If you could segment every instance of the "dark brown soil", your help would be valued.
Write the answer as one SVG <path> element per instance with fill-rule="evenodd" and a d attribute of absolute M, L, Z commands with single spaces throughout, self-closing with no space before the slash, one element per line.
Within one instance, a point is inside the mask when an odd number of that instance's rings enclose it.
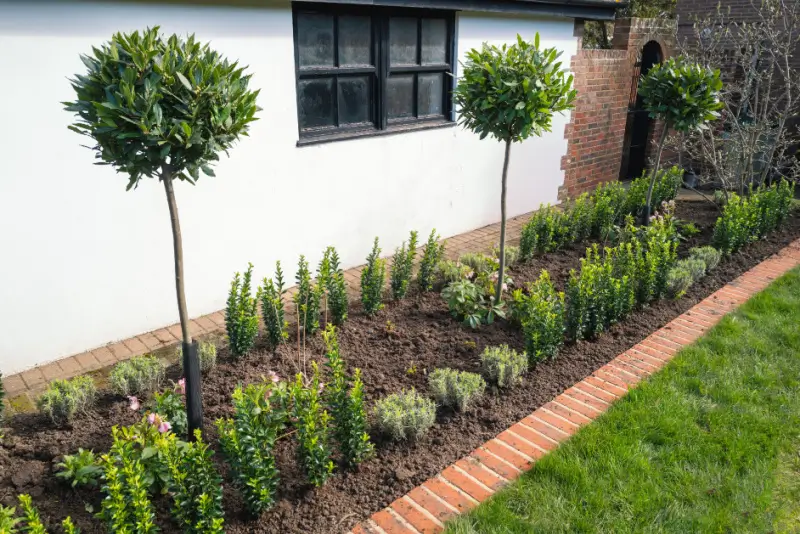
<path fill-rule="evenodd" d="M 662 301 L 638 312 L 594 341 L 565 346 L 556 359 L 538 366 L 527 375 L 522 384 L 500 395 L 491 390 L 470 413 L 458 414 L 440 410 L 435 427 L 416 443 L 388 443 L 376 435 L 377 455 L 354 472 L 338 472 L 322 489 L 307 488 L 295 460 L 292 439 L 286 439 L 277 447 L 281 477 L 279 503 L 259 519 L 247 518 L 240 496 L 228 481 L 225 486 L 226 531 L 233 533 L 329 533 L 344 532 L 545 403 L 754 265 L 800 236 L 800 220 L 796 216 L 780 231 L 726 260 L 710 275 L 697 284 L 680 301 Z M 479 370 L 479 355 L 486 345 L 506 344 L 522 350 L 522 333 L 504 321 L 474 331 L 459 324 L 449 314 L 439 294 L 415 294 L 400 303 L 390 303 L 372 320 L 354 309 L 339 335 L 343 355 L 350 367 L 362 368 L 368 402 L 410 386 L 426 392 L 426 373 L 443 366 L 472 371 Z M 58 456 L 76 451 L 78 447 L 103 451 L 110 446 L 110 426 L 132 424 L 136 419 L 122 398 L 104 395 L 91 417 L 82 417 L 70 429 L 54 429 L 39 415 L 20 415 L 12 418 L 0 451 L 0 502 L 13 505 L 16 494 L 29 491 L 43 516 L 51 525 L 70 514 L 86 534 L 106 532 L 86 509 L 98 510 L 101 494 L 95 489 L 72 490 L 53 476 L 52 467 Z M 268 369 L 289 377 L 299 370 L 296 345 L 289 344 L 273 355 L 263 350 L 241 360 L 230 359 L 225 349 L 220 350 L 220 365 L 204 379 L 205 424 L 212 443 L 216 438 L 213 421 L 230 413 L 230 394 L 235 384 L 258 380 Z M 545 267 L 560 286 L 584 252 L 582 245 L 512 268 L 512 276 L 517 284 L 534 280 Z M 704 202 L 683 202 L 678 204 L 678 217 L 694 221 L 703 232 L 682 245 L 681 250 L 708 242 L 717 213 L 714 207 Z M 168 519 L 168 500 L 160 497 L 158 504 L 163 531 L 178 532 Z M 321 359 L 322 342 L 316 335 L 307 346 L 308 359 Z M 173 378 L 177 378 L 178 369 L 172 368 Z"/>

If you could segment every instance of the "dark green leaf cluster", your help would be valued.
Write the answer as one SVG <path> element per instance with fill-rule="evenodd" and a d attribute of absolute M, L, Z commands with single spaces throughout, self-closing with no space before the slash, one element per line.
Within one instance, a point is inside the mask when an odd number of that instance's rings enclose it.
<path fill-rule="evenodd" d="M 42 522 L 38 510 L 33 506 L 31 497 L 27 494 L 22 494 L 18 497 L 22 511 L 21 531 L 30 534 L 47 534 L 47 530 Z"/>
<path fill-rule="evenodd" d="M 734 193 L 730 193 L 728 202 L 723 209 L 723 213 L 718 219 L 714 228 L 713 243 L 722 253 L 729 254 L 735 252 L 748 243 L 758 240 L 778 228 L 788 217 L 792 207 L 795 184 L 782 179 L 781 182 L 755 189 L 751 188 L 747 197 L 740 197 Z"/>
<path fill-rule="evenodd" d="M 528 286 L 527 293 L 517 289 L 514 293 L 514 316 L 520 323 L 524 336 L 527 355 L 531 364 L 554 358 L 564 341 L 565 321 L 565 311 L 564 294 L 556 290 L 547 271 L 543 269 L 538 280 Z"/>
<path fill-rule="evenodd" d="M 342 325 L 347 318 L 349 301 L 348 300 L 347 285 L 341 265 L 338 253 L 334 247 L 329 247 L 324 254 L 329 258 L 329 274 L 326 281 L 325 288 L 327 292 L 328 305 L 330 309 L 334 325 Z"/>
<path fill-rule="evenodd" d="M 720 78 L 720 72 L 689 61 L 683 57 L 671 58 L 649 70 L 641 79 L 638 93 L 642 98 L 645 106 L 652 118 L 665 121 L 672 128 L 680 132 L 687 133 L 694 130 L 706 128 L 706 123 L 717 118 L 722 107 L 719 97 L 723 84 Z"/>
<path fill-rule="evenodd" d="M 172 515 L 186 534 L 223 534 L 224 515 L 222 503 L 222 479 L 216 469 L 212 459 L 214 453 L 204 441 L 200 430 L 195 430 L 194 441 L 179 447 L 175 440 L 164 441 L 163 457 L 171 475 L 168 489 L 173 501 Z"/>
<path fill-rule="evenodd" d="M 521 230 L 520 245 L 521 256 L 525 259 L 529 259 L 536 255 L 552 252 L 557 250 L 571 241 L 572 236 L 566 213 L 548 204 L 539 208 L 526 223 Z"/>
<path fill-rule="evenodd" d="M 668 169 L 659 170 L 654 182 L 650 205 L 651 211 L 657 210 L 663 203 L 674 200 L 683 181 L 683 170 L 676 165 Z M 646 199 L 651 175 L 650 171 L 644 171 L 642 176 L 633 180 L 628 188 L 623 211 L 624 215 L 640 216 L 647 203 Z"/>
<path fill-rule="evenodd" d="M 106 522 L 110 531 L 140 534 L 150 534 L 158 531 L 155 521 L 155 510 L 148 494 L 147 472 L 141 457 L 141 453 L 127 434 L 115 426 L 112 430 L 112 445 L 109 452 L 101 456 L 101 464 L 104 470 L 103 475 L 104 482 L 103 489 L 105 496 L 102 502 L 99 517 Z"/>
<path fill-rule="evenodd" d="M 419 266 L 418 279 L 420 289 L 425 292 L 430 291 L 434 288 L 436 269 L 439 262 L 444 259 L 446 242 L 439 244 L 440 236 L 436 233 L 436 229 L 433 229 L 430 234 L 425 246 L 425 249 Z"/>
<path fill-rule="evenodd" d="M 151 394 L 159 389 L 165 378 L 166 369 L 164 363 L 153 355 L 141 355 L 116 364 L 109 375 L 109 382 L 114 392 L 119 395 L 126 396 L 136 395 L 143 396 Z"/>
<path fill-rule="evenodd" d="M 503 303 L 495 305 L 492 300 L 489 291 L 492 285 L 481 285 L 465 279 L 452 282 L 446 286 L 442 292 L 442 296 L 445 300 L 452 315 L 462 321 L 473 329 L 477 328 L 482 324 L 493 324 L 495 317 L 505 318 L 505 312 Z"/>
<path fill-rule="evenodd" d="M 400 248 L 396 249 L 393 259 L 390 280 L 390 285 L 392 297 L 397 300 L 404 298 L 407 292 L 413 276 L 413 266 L 417 251 L 418 235 L 418 231 L 411 231 L 407 247 L 404 241 Z"/>
<path fill-rule="evenodd" d="M 374 315 L 383 308 L 383 296 L 385 281 L 385 261 L 380 258 L 380 251 L 378 238 L 376 237 L 371 251 L 367 258 L 366 265 L 361 273 L 361 299 L 364 311 L 368 315 Z"/>
<path fill-rule="evenodd" d="M 252 296 L 251 285 L 253 265 L 250 263 L 243 277 L 237 271 L 231 283 L 225 311 L 225 318 L 228 340 L 231 353 L 238 357 L 245 355 L 253 348 L 258 332 L 258 322 L 257 299 Z"/>
<path fill-rule="evenodd" d="M 56 465 L 57 469 L 56 476 L 70 483 L 73 488 L 79 485 L 84 486 L 96 486 L 103 471 L 97 460 L 93 451 L 79 448 L 77 453 L 73 455 L 65 455 L 62 461 Z"/>
<path fill-rule="evenodd" d="M 80 376 L 69 380 L 58 379 L 51 382 L 45 392 L 38 397 L 36 402 L 39 412 L 47 416 L 56 426 L 71 422 L 77 413 L 85 413 L 95 404 L 97 389 L 92 378 L 88 376 Z"/>
<path fill-rule="evenodd" d="M 571 108 L 577 93 L 572 87 L 573 78 L 558 60 L 560 53 L 556 48 L 540 49 L 540 40 L 538 32 L 533 43 L 527 42 L 517 35 L 517 44 L 497 46 L 484 43 L 481 49 L 468 51 L 462 68 L 463 76 L 453 94 L 454 103 L 459 109 L 459 123 L 480 135 L 481 139 L 490 136 L 505 142 L 519 142 L 533 134 L 538 136 L 551 130 L 553 112 L 561 112 Z"/>
<path fill-rule="evenodd" d="M 269 345 L 274 350 L 288 338 L 288 324 L 285 318 L 285 313 L 283 297 L 285 293 L 283 275 L 280 262 L 279 260 L 276 264 L 275 280 L 264 278 L 263 284 L 259 289 L 257 294 L 261 304 L 261 310 Z"/>
<path fill-rule="evenodd" d="M 308 263 L 303 255 L 301 255 L 298 264 L 298 269 L 296 277 L 297 285 L 297 291 L 293 298 L 297 309 L 298 317 L 298 322 L 306 334 L 314 334 L 319 328 L 319 322 L 321 298 L 323 289 L 321 285 L 313 283 L 312 281 Z"/>
<path fill-rule="evenodd" d="M 333 326 L 329 326 L 323 334 L 326 346 L 327 360 L 326 364 L 330 373 L 330 381 L 326 390 L 326 398 L 332 414 L 334 425 L 334 436 L 337 442 L 342 458 L 348 466 L 355 466 L 362 462 L 374 453 L 374 447 L 367 432 L 367 418 L 360 369 L 356 369 L 352 381 L 348 378 L 345 368 L 345 363 L 340 354 L 336 331 Z"/>
<path fill-rule="evenodd" d="M 168 487 L 170 480 L 170 475 L 163 457 L 164 442 L 172 440 L 180 446 L 184 446 L 184 442 L 177 439 L 175 435 L 167 429 L 161 426 L 166 420 L 151 412 L 138 423 L 118 429 L 118 439 L 130 445 L 132 457 L 142 465 L 144 482 L 151 494 L 163 491 Z M 121 462 L 120 458 L 116 456 L 116 462 Z"/>
<path fill-rule="evenodd" d="M 279 481 L 279 473 L 275 461 L 274 450 L 280 431 L 284 428 L 287 418 L 287 406 L 288 394 L 284 383 L 265 380 L 261 383 L 248 385 L 244 388 L 238 385 L 233 394 L 234 414 L 233 418 L 216 420 L 221 447 L 226 458 L 231 467 L 236 483 L 243 495 L 248 512 L 256 516 L 273 506 Z"/>
<path fill-rule="evenodd" d="M 303 468 L 309 482 L 316 487 L 322 486 L 333 472 L 334 466 L 332 459 L 330 415 L 321 401 L 321 396 L 323 385 L 320 379 L 319 369 L 316 362 L 312 362 L 312 377 L 308 386 L 305 385 L 302 373 L 298 373 L 291 389 L 291 396 L 293 403 L 293 415 L 298 445 L 297 452 L 299 461 Z"/>
<path fill-rule="evenodd" d="M 257 92 L 248 90 L 250 78 L 236 62 L 230 62 L 205 44 L 200 44 L 193 35 L 184 40 L 176 35 L 167 38 L 155 27 L 141 32 L 115 34 L 110 41 L 81 58 L 87 70 L 70 81 L 78 98 L 72 102 L 65 102 L 66 110 L 77 114 L 78 120 L 70 129 L 93 138 L 97 143 L 93 148 L 101 162 L 129 175 L 128 189 L 135 187 L 143 176 L 161 175 L 167 166 L 171 175 L 195 184 L 200 171 L 209 176 L 215 175 L 210 165 L 219 159 L 218 153 L 230 149 L 239 136 L 247 134 L 249 123 L 255 120 Z"/>
<path fill-rule="evenodd" d="M 188 423 L 185 404 L 184 397 L 173 388 L 164 391 L 155 393 L 153 399 L 151 406 L 151 412 L 158 414 L 164 420 L 168 421 L 171 425 L 172 432 L 184 439 L 188 437 Z"/>

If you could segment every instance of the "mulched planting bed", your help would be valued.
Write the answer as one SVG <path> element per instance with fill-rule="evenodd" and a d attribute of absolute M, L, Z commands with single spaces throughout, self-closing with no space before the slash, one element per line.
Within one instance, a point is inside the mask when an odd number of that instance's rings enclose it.
<path fill-rule="evenodd" d="M 463 415 L 439 409 L 436 426 L 416 443 L 391 443 L 373 435 L 378 454 L 354 471 L 339 470 L 323 488 L 313 489 L 304 483 L 291 438 L 283 439 L 278 447 L 278 466 L 282 473 L 277 505 L 258 519 L 247 517 L 241 497 L 228 481 L 225 486 L 226 533 L 342 533 L 388 504 L 522 418 L 727 283 L 800 236 L 800 218 L 793 216 L 782 229 L 723 261 L 716 270 L 696 284 L 679 301 L 661 301 L 635 313 L 594 341 L 565 345 L 555 360 L 541 364 L 526 375 L 522 384 L 500 394 L 490 389 L 473 410 Z M 427 392 L 427 373 L 443 366 L 478 372 L 480 352 L 488 345 L 506 344 L 523 351 L 522 333 L 504 320 L 473 331 L 451 317 L 439 293 L 413 294 L 400 303 L 390 303 L 374 318 L 366 318 L 355 306 L 339 334 L 342 354 L 350 368 L 362 368 L 368 404 L 388 393 L 411 387 Z M 30 492 L 42 515 L 51 525 L 70 514 L 85 534 L 105 532 L 105 526 L 86 510 L 98 511 L 102 494 L 96 489 L 72 490 L 53 475 L 53 467 L 61 455 L 75 452 L 80 447 L 101 452 L 110 447 L 110 426 L 133 424 L 138 418 L 122 398 L 104 394 L 92 415 L 79 418 L 70 429 L 56 429 L 37 413 L 13 416 L 0 449 L 0 503 L 14 506 L 17 493 Z M 298 371 L 298 352 L 293 338 L 275 354 L 261 349 L 242 359 L 232 360 L 225 349 L 220 349 L 220 363 L 203 381 L 206 429 L 213 446 L 217 448 L 214 419 L 231 414 L 230 395 L 235 385 L 257 380 L 270 369 L 287 378 Z M 586 248 L 580 245 L 511 268 L 511 275 L 517 285 L 537 279 L 542 268 L 548 269 L 558 287 L 563 287 L 570 269 L 577 268 Z M 707 202 L 678 201 L 677 217 L 693 221 L 703 232 L 680 245 L 683 254 L 691 247 L 709 243 L 718 211 Z M 179 531 L 168 521 L 169 498 L 156 498 L 162 530 L 170 533 Z M 306 349 L 308 360 L 322 361 L 324 352 L 321 337 L 310 337 Z M 220 452 L 215 456 L 223 474 L 227 474 Z M 169 375 L 177 380 L 179 371 L 174 365 Z"/>

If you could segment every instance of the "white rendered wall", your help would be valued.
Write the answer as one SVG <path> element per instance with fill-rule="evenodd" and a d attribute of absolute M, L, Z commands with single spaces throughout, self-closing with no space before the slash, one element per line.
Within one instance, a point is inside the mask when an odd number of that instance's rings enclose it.
<path fill-rule="evenodd" d="M 230 277 L 252 260 L 257 278 L 271 276 L 275 260 L 282 260 L 287 278 L 293 280 L 298 254 L 304 254 L 315 266 L 325 246 L 336 245 L 346 267 L 362 263 L 376 234 L 388 255 L 415 228 L 423 239 L 434 226 L 445 237 L 498 221 L 503 147 L 455 127 L 298 148 L 291 13 L 288 2 L 271 8 L 217 7 L 152 3 L 0 2 L 0 116 L 0 255 L 0 369 L 5 375 L 177 322 L 169 217 L 163 189 L 155 180 L 144 181 L 136 191 L 125 192 L 126 179 L 107 167 L 93 166 L 93 152 L 79 146 L 91 142 L 66 129 L 72 118 L 59 103 L 75 98 L 67 78 L 85 69 L 78 57 L 113 34 L 159 24 L 164 32 L 193 33 L 230 57 L 250 66 L 262 111 L 250 134 L 216 168 L 217 178 L 202 178 L 197 186 L 178 184 L 176 191 L 183 233 L 187 299 L 191 317 L 223 309 Z M 563 135 L 568 116 L 554 118 L 553 133 L 513 148 L 509 182 L 509 216 L 528 212 L 543 202 L 554 202 L 564 176 L 559 163 L 567 148 Z M 566 65 L 576 49 L 572 20 L 460 14 L 457 24 L 459 56 L 484 42 L 511 42 L 518 32 L 530 40 L 538 30 L 544 45 L 562 48 Z"/>

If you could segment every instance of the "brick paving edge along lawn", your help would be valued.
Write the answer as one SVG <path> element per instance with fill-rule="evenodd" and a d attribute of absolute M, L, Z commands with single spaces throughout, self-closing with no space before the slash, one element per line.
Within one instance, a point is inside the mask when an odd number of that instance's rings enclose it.
<path fill-rule="evenodd" d="M 659 371 L 683 348 L 691 344 L 714 326 L 724 317 L 782 275 L 800 264 L 800 238 L 727 284 L 646 338 L 472 452 L 353 528 L 349 534 L 429 534 L 443 532 L 445 520 L 473 508 L 519 476 L 539 459 L 602 414 L 618 399 L 642 380 Z"/>

